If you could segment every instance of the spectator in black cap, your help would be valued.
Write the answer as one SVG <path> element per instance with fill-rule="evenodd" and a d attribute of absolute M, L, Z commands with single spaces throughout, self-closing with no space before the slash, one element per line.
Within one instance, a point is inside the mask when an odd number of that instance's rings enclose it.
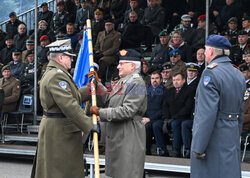
<path fill-rule="evenodd" d="M 45 1 L 44 3 L 42 3 L 40 7 L 41 9 L 42 10 L 38 13 L 37 20 L 39 23 L 41 20 L 45 20 L 47 22 L 47 26 L 50 27 L 50 24 L 52 20 L 53 14 L 53 12 L 48 9 L 48 5 Z"/>
<path fill-rule="evenodd" d="M 94 20 L 92 20 L 92 39 L 93 45 L 94 47 L 97 39 L 97 37 L 99 33 L 100 32 L 105 30 L 105 23 L 103 17 L 103 9 L 99 8 L 96 8 L 94 12 Z"/>
<path fill-rule="evenodd" d="M 100 68 L 98 72 L 99 76 L 102 80 L 102 82 L 105 82 L 106 80 L 106 75 L 108 67 L 116 64 L 117 62 L 116 54 L 119 49 L 121 42 L 121 34 L 114 29 L 114 24 L 112 19 L 109 19 L 105 21 L 105 31 L 99 32 L 96 43 L 94 48 L 95 52 L 94 57 L 96 62 L 99 64 Z"/>
<path fill-rule="evenodd" d="M 13 39 L 14 40 L 15 48 L 20 49 L 22 51 L 24 51 L 26 48 L 26 41 L 28 38 L 26 25 L 23 23 L 21 23 L 18 27 L 18 34 L 15 35 Z"/>
<path fill-rule="evenodd" d="M 21 54 L 22 56 L 22 51 L 18 49 L 15 49 L 12 53 L 12 57 L 13 61 L 12 61 L 7 65 L 9 65 L 11 70 L 12 76 L 19 80 L 20 80 L 21 76 L 21 72 L 22 72 L 24 68 L 24 64 L 22 63 Z"/>
<path fill-rule="evenodd" d="M 246 31 L 247 32 L 249 32 L 250 30 L 250 16 L 246 16 L 242 18 L 242 29 Z"/>
<path fill-rule="evenodd" d="M 4 64 L 2 65 L 7 65 L 12 59 L 12 53 L 15 48 L 13 38 L 11 35 L 7 35 L 5 39 L 6 48 L 5 46 L 5 48 L 1 50 L 0 55 L 0 63 Z"/>
<path fill-rule="evenodd" d="M 129 13 L 129 22 L 125 24 L 125 25 L 121 32 L 122 36 L 121 45 L 121 49 L 125 49 L 132 48 L 137 50 L 140 51 L 142 41 L 144 40 L 144 31 L 145 27 L 139 22 L 137 13 L 134 11 L 133 11 Z"/>
<path fill-rule="evenodd" d="M 167 62 L 168 52 L 169 54 L 168 47 L 167 47 L 170 37 L 167 32 L 166 30 L 162 30 L 158 35 L 160 42 L 160 44 L 159 44 L 153 49 L 150 61 L 149 60 L 150 67 L 151 69 L 149 70 L 153 71 L 161 68 L 162 64 L 165 62 Z"/>
<path fill-rule="evenodd" d="M 32 39 L 27 39 L 26 42 L 26 51 L 25 49 L 22 53 L 22 62 L 24 63 L 28 62 L 26 56 L 27 58 L 27 52 L 31 50 L 34 50 L 34 40 Z"/>
<path fill-rule="evenodd" d="M 18 20 L 15 12 L 11 12 L 9 15 L 10 20 L 6 25 L 6 32 L 13 37 L 18 33 L 17 29 L 19 25 L 19 24 L 23 23 L 19 20 Z"/>
<path fill-rule="evenodd" d="M 163 82 L 164 87 L 168 88 L 166 89 L 173 87 L 172 76 L 172 69 L 171 71 L 172 66 L 171 66 L 170 62 L 167 62 L 163 64 L 162 67 L 161 74 L 163 79 L 162 84 Z"/>
<path fill-rule="evenodd" d="M 231 53 L 230 57 L 233 63 L 234 64 L 238 66 L 243 63 L 244 63 L 243 56 L 245 50 L 250 47 L 248 43 L 248 33 L 245 31 L 243 30 L 239 32 L 238 37 L 238 44 L 232 47 L 234 48 L 231 49 Z"/>
<path fill-rule="evenodd" d="M 56 7 L 57 11 L 54 13 L 51 23 L 51 27 L 50 27 L 56 35 L 59 33 L 66 33 L 66 25 L 69 21 L 69 16 L 67 12 L 65 10 L 65 4 L 63 0 L 61 0 L 57 2 Z"/>
<path fill-rule="evenodd" d="M 88 19 L 92 20 L 93 18 L 93 11 L 87 4 L 87 0 L 80 0 L 81 6 L 82 8 L 77 11 L 76 16 L 75 25 L 74 23 L 76 31 L 79 32 L 83 30 L 84 30 L 84 26 L 86 25 L 86 20 Z"/>

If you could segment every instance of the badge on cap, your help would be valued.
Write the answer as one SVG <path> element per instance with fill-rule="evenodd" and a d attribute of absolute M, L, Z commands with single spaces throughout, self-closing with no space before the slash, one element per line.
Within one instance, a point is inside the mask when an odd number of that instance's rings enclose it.
<path fill-rule="evenodd" d="M 127 52 L 129 51 L 126 50 L 121 50 L 120 53 L 121 56 L 126 56 Z"/>
<path fill-rule="evenodd" d="M 204 84 L 205 86 L 209 84 L 208 83 L 210 82 L 210 77 L 208 76 L 204 76 Z"/>
<path fill-rule="evenodd" d="M 65 81 L 61 81 L 60 83 L 59 81 L 59 84 L 61 87 L 62 88 L 65 90 L 67 86 L 67 83 Z"/>

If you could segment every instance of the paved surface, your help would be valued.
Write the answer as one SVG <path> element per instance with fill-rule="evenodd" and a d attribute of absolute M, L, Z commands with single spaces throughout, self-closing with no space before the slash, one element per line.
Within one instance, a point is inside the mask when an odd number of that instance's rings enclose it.
<path fill-rule="evenodd" d="M 10 158 L 6 156 L 2 156 L 1 154 L 0 159 L 0 178 L 29 178 L 30 176 L 31 171 L 32 167 L 32 159 L 23 158 L 17 157 L 19 158 L 15 157 Z M 146 174 L 146 178 L 188 178 L 189 176 L 190 175 L 176 174 L 178 175 L 171 173 L 159 173 L 161 174 L 154 172 L 147 172 Z M 107 178 L 104 173 L 101 173 L 101 178 Z M 103 170 L 103 168 L 100 169 Z"/>

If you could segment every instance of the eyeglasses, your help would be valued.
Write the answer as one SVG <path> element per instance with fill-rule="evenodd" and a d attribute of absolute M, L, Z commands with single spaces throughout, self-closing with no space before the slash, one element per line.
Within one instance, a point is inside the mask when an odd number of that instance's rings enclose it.
<path fill-rule="evenodd" d="M 121 62 L 123 63 L 119 63 L 118 65 L 123 66 L 125 64 L 132 63 L 130 62 Z"/>
<path fill-rule="evenodd" d="M 105 24 L 105 26 L 112 26 L 114 24 Z"/>
<path fill-rule="evenodd" d="M 178 56 L 176 55 L 172 55 L 169 57 L 172 57 L 176 58 Z"/>

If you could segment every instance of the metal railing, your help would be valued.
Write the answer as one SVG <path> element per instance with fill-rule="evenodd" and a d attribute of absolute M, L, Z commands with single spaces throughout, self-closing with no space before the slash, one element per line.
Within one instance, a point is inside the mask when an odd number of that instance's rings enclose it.
<path fill-rule="evenodd" d="M 35 8 L 33 8 L 29 10 L 18 15 L 17 16 L 18 19 L 23 22 L 27 25 L 27 31 L 32 30 L 30 29 L 34 29 L 34 25 L 35 25 L 34 21 L 35 13 Z M 56 10 L 56 2 L 59 0 L 51 0 L 47 2 L 48 4 L 49 10 L 53 12 L 57 11 Z M 9 21 L 9 19 L 5 21 L 0 23 L 0 29 L 4 31 L 6 31 L 6 25 Z M 40 7 L 39 5 L 38 9 Z"/>

